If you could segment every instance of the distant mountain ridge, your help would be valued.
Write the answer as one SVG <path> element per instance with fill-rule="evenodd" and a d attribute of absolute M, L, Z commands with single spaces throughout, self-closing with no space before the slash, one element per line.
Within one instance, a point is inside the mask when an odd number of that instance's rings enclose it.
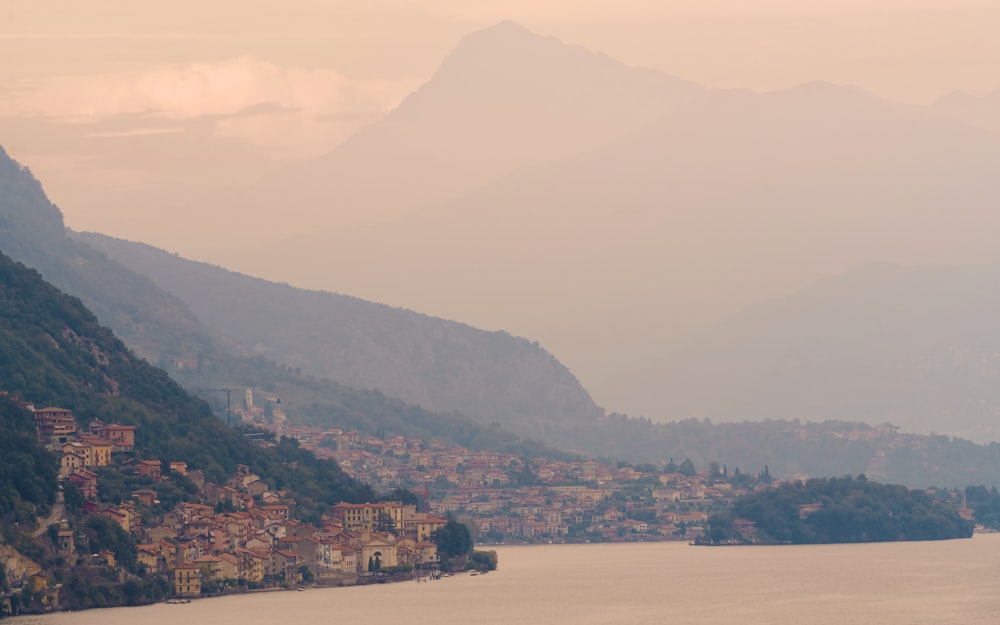
<path fill-rule="evenodd" d="M 32 174 L 0 151 L 0 249 L 39 269 L 46 278 L 81 298 L 144 358 L 172 369 L 177 362 L 197 362 L 198 370 L 173 369 L 189 388 L 256 387 L 282 398 L 300 419 L 316 423 L 335 417 L 342 427 L 389 431 L 421 438 L 460 436 L 462 442 L 477 440 L 479 444 L 517 446 L 516 438 L 507 430 L 485 426 L 498 422 L 518 426 L 521 432 L 541 432 L 540 422 L 548 419 L 560 422 L 593 419 L 603 414 L 572 374 L 551 355 L 525 340 L 338 295 L 306 292 L 200 265 L 140 245 L 138 257 L 120 263 L 83 241 L 67 236 L 60 212 L 48 199 Z M 141 274 L 140 265 L 154 259 L 197 295 L 194 308 Z M 407 395 L 410 407 L 377 391 L 392 390 Z M 332 373 L 340 374 L 341 382 L 322 382 Z M 286 366 L 314 369 L 294 374 Z M 199 318 L 203 314 L 217 323 L 217 328 Z M 432 402 L 445 414 L 433 415 Z M 175 272 L 190 272 L 190 282 Z M 217 403 L 219 393 L 208 394 Z"/>
<path fill-rule="evenodd" d="M 538 421 L 587 422 L 603 414 L 569 370 L 536 343 L 501 332 L 486 332 L 461 324 L 328 292 L 308 291 L 235 273 L 203 263 L 189 261 L 153 247 L 89 233 L 77 233 L 72 236 L 154 281 L 159 287 L 183 300 L 204 323 L 234 343 L 244 345 L 261 355 L 356 388 L 372 388 L 434 411 L 456 411 L 486 423 L 495 421 L 527 434 L 540 432 Z"/>
<path fill-rule="evenodd" d="M 463 197 L 389 223 L 320 233 L 260 251 L 253 264 L 261 273 L 315 288 L 337 287 L 364 298 L 388 302 L 489 327 L 504 327 L 516 334 L 540 337 L 581 379 L 599 403 L 612 410 L 677 419 L 657 405 L 657 392 L 618 384 L 621 375 L 654 361 L 747 305 L 804 287 L 817 279 L 868 261 L 966 263 L 989 262 L 997 256 L 992 239 L 1000 193 L 994 174 L 1000 167 L 1000 137 L 963 125 L 942 121 L 923 110 L 881 100 L 856 88 L 812 83 L 773 93 L 728 92 L 711 94 L 676 107 L 642 128 L 580 156 L 524 168 Z M 370 250 L 378 250 L 370 262 L 351 264 Z M 457 288 L 467 297 L 449 297 Z"/>
<path fill-rule="evenodd" d="M 830 422 L 818 424 L 770 420 L 764 423 L 715 424 L 693 420 L 664 424 L 614 414 L 592 419 L 539 419 L 528 424 L 548 442 L 610 458 L 659 463 L 688 456 L 700 467 L 715 459 L 752 472 L 767 462 L 777 474 L 840 475 L 862 473 L 913 485 L 961 485 L 969 482 L 996 483 L 1000 475 L 1000 445 L 985 446 L 943 436 L 903 435 L 890 426 L 877 428 L 857 423 Z M 96 250 L 65 236 L 47 237 L 40 229 L 30 230 L 0 230 L 0 249 L 12 233 L 32 242 L 32 249 L 44 256 L 54 273 L 88 298 L 108 299 L 101 303 L 127 323 L 122 329 L 135 339 L 147 338 L 154 349 L 200 347 L 197 371 L 173 371 L 191 387 L 214 386 L 200 389 L 219 404 L 218 387 L 233 384 L 251 386 L 287 399 L 302 421 L 317 425 L 397 432 L 410 437 L 448 439 L 475 449 L 492 449 L 529 455 L 568 456 L 519 439 L 497 425 L 481 426 L 460 415 L 434 414 L 373 392 L 347 389 L 330 382 L 296 374 L 265 360 L 233 356 L 215 334 L 202 327 L 182 302 Z M 75 335 L 88 338 L 72 341 L 74 358 L 82 358 L 93 386 L 85 392 L 44 371 L 44 364 L 27 349 L 15 347 L 8 349 L 6 387 L 40 399 L 79 408 L 82 416 L 108 414 L 101 388 L 125 392 L 131 378 L 108 376 L 92 364 L 95 353 L 79 347 L 99 336 L 100 345 L 119 344 L 105 329 L 96 335 L 88 329 L 96 325 L 88 311 L 75 316 L 65 337 L 60 325 L 45 331 L 68 340 Z M 161 372 L 141 362 L 136 367 L 144 394 L 182 420 L 168 427 L 147 419 L 145 412 L 110 411 L 131 422 L 133 416 L 151 447 L 162 457 L 174 456 L 179 437 L 187 435 L 193 419 L 220 432 L 231 432 L 217 419 L 208 417 L 205 405 L 186 396 Z M 11 167 L 0 178 L 0 213 L 6 226 L 27 220 L 16 208 L 30 209 L 34 203 L 19 204 L 21 198 L 44 198 L 37 183 L 24 168 Z M 225 434 L 195 435 L 202 444 L 191 457 L 193 466 L 208 466 L 213 474 L 222 475 L 236 458 L 228 455 L 223 463 L 211 449 Z M 34 323 L 31 314 L 9 305 L 0 313 L 0 322 Z M 51 345 L 42 332 L 27 332 L 33 345 Z M 283 475 L 282 480 L 294 480 L 287 464 L 270 468 Z M 190 334 L 176 319 L 189 319 L 201 333 Z M 112 283 L 97 291 L 89 282 L 101 278 Z M 151 303 L 169 307 L 157 317 L 150 312 Z M 74 310 L 83 309 L 75 299 L 60 296 Z M 42 284 L 36 273 L 21 269 L 35 283 Z M 299 453 L 291 441 L 281 453 Z M 239 446 L 226 444 L 227 454 Z"/>
<path fill-rule="evenodd" d="M 996 319 L 1000 317 L 1000 265 L 907 267 L 884 264 L 867 264 L 781 298 L 758 304 L 718 325 L 673 356 L 632 375 L 622 383 L 635 388 L 655 388 L 663 414 L 726 421 L 775 419 L 889 421 L 919 432 L 946 432 L 979 441 L 1000 441 L 996 418 L 1000 408 L 1000 335 L 996 331 Z"/>
<path fill-rule="evenodd" d="M 262 238 L 243 225 L 269 223 L 268 236 L 298 236 L 321 230 L 381 223 L 461 196 L 524 167 L 589 151 L 638 128 L 677 106 L 705 95 L 707 88 L 652 70 L 628 67 L 611 58 L 534 33 L 512 22 L 504 22 L 465 36 L 430 79 L 381 120 L 355 134 L 325 155 L 250 182 L 222 197 L 200 200 L 225 216 L 225 225 L 251 262 Z"/>

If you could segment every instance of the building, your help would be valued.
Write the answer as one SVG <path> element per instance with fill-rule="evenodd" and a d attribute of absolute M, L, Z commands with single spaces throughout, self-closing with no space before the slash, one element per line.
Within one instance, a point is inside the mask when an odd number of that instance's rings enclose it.
<path fill-rule="evenodd" d="M 68 478 L 69 483 L 77 487 L 85 499 L 97 499 L 97 475 L 85 469 L 72 472 Z"/>
<path fill-rule="evenodd" d="M 59 552 L 71 554 L 75 552 L 75 544 L 73 531 L 68 529 L 60 529 L 57 534 L 58 546 Z"/>
<path fill-rule="evenodd" d="M 142 460 L 135 464 L 135 473 L 138 475 L 143 475 L 149 477 L 154 480 L 159 480 L 161 476 L 161 471 L 162 463 L 158 460 Z"/>
<path fill-rule="evenodd" d="M 362 541 L 359 566 L 363 567 L 363 571 L 376 572 L 388 567 L 398 566 L 397 544 L 391 535 L 384 535 L 372 534 L 365 537 Z"/>
<path fill-rule="evenodd" d="M 414 505 L 405 505 L 400 502 L 383 502 L 379 503 L 365 503 L 359 504 L 339 503 L 334 505 L 332 515 L 343 523 L 344 529 L 352 531 L 364 531 L 369 532 L 402 529 L 405 517 L 411 517 L 416 514 Z"/>
<path fill-rule="evenodd" d="M 112 443 L 102 438 L 88 435 L 84 435 L 79 438 L 79 442 L 91 446 L 91 466 L 103 467 L 111 465 L 111 455 L 114 447 Z"/>
<path fill-rule="evenodd" d="M 267 574 L 278 577 L 284 582 L 290 584 L 298 583 L 299 576 L 298 569 L 299 565 L 297 552 L 276 549 L 272 551 L 270 561 L 267 570 Z"/>
<path fill-rule="evenodd" d="M 76 437 L 78 430 L 77 422 L 71 411 L 62 408 L 50 407 L 36 410 L 34 414 L 34 420 L 39 439 L 46 443 L 65 443 Z"/>
<path fill-rule="evenodd" d="M 198 565 L 191 563 L 186 563 L 177 567 L 174 572 L 175 594 L 180 597 L 195 597 L 201 595 L 201 571 Z"/>
<path fill-rule="evenodd" d="M 134 450 L 135 440 L 134 442 L 136 426 L 115 424 L 105 425 L 101 437 L 111 442 L 115 451 L 128 452 Z"/>
<path fill-rule="evenodd" d="M 425 513 L 415 513 L 412 515 L 408 515 L 404 518 L 399 526 L 400 531 L 400 535 L 415 541 L 425 541 L 429 540 L 434 531 L 447 525 L 447 520 L 443 518 Z"/>

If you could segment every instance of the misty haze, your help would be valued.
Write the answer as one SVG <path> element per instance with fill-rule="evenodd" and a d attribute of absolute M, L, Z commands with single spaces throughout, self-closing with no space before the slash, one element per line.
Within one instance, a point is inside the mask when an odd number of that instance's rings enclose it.
<path fill-rule="evenodd" d="M 472 542 L 638 542 L 669 539 L 711 545 L 944 540 L 996 529 L 1000 505 L 1000 247 L 1000 78 L 1000 9 L 969 0 L 845 2 L 804 6 L 788 1 L 643 3 L 390 1 L 356 6 L 297 0 L 281 11 L 258 4 L 180 2 L 159 14 L 102 0 L 89 7 L 17 0 L 0 11 L 0 175 L 0 270 L 5 276 L 0 332 L 0 414 L 36 416 L 20 435 L 47 448 L 2 470 L 45 464 L 44 453 L 60 454 L 62 481 L 75 474 L 69 510 L 45 470 L 0 494 L 0 522 L 35 523 L 40 576 L 66 565 L 77 541 L 102 558 L 106 533 L 85 518 L 140 501 L 135 545 L 161 545 L 142 572 L 122 568 L 118 580 L 143 578 L 140 604 L 163 599 L 148 573 L 161 558 L 213 578 L 219 592 L 248 590 L 196 558 L 232 556 L 234 571 L 249 547 L 217 541 L 164 556 L 192 527 L 147 533 L 207 502 L 219 514 L 298 514 L 292 525 L 262 538 L 271 564 L 310 539 L 331 553 L 287 565 L 283 586 L 366 584 L 386 569 L 401 575 L 441 561 L 421 551 L 464 522 L 470 549 L 450 559 L 485 572 L 498 563 L 472 550 Z M 349 507 L 389 504 L 410 508 L 378 508 L 364 540 L 351 534 Z M 137 433 L 135 445 L 100 443 L 108 425 Z M 62 609 L 124 604 L 91 602 L 77 584 Z M 86 444 L 108 447 L 105 473 Z M 0 593 L 16 581 L 0 567 Z M 17 564 L 23 589 L 33 566 Z M 387 556 L 398 537 L 405 557 Z"/>

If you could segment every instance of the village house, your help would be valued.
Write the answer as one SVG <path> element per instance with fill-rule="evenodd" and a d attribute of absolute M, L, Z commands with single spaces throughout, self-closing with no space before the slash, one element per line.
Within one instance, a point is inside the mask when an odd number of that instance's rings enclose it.
<path fill-rule="evenodd" d="M 187 463 L 182 461 L 170 461 L 168 467 L 170 472 L 178 474 L 183 476 L 187 476 L 188 472 Z"/>
<path fill-rule="evenodd" d="M 75 552 L 74 531 L 67 529 L 60 529 L 57 534 L 58 550 L 62 553 L 67 554 L 71 554 Z"/>
<path fill-rule="evenodd" d="M 111 465 L 113 446 L 110 442 L 98 437 L 87 435 L 77 438 L 80 442 L 91 446 L 90 459 L 92 466 L 102 467 Z"/>
<path fill-rule="evenodd" d="M 139 544 L 137 547 L 137 563 L 142 566 L 148 574 L 158 574 L 162 569 L 162 559 L 160 555 L 160 550 L 158 546 L 154 544 Z"/>
<path fill-rule="evenodd" d="M 264 579 L 265 563 L 269 558 L 269 554 L 248 549 L 237 549 L 235 552 L 239 560 L 238 579 L 242 579 L 249 583 L 260 583 Z"/>
<path fill-rule="evenodd" d="M 85 499 L 93 500 L 97 498 L 97 474 L 85 469 L 73 471 L 67 478 L 68 482 L 78 488 Z"/>
<path fill-rule="evenodd" d="M 266 574 L 272 576 L 276 576 L 286 583 L 291 584 L 297 583 L 299 579 L 298 567 L 299 567 L 297 552 L 276 549 L 272 551 Z"/>
<path fill-rule="evenodd" d="M 141 460 L 135 464 L 135 474 L 145 476 L 155 480 L 161 479 L 162 462 L 158 460 Z"/>
<path fill-rule="evenodd" d="M 174 593 L 179 597 L 198 597 L 201 593 L 201 570 L 199 566 L 193 563 L 185 563 L 176 567 L 174 571 Z"/>
<path fill-rule="evenodd" d="M 135 445 L 134 441 L 136 426 L 115 424 L 110 424 L 105 426 L 101 437 L 111 442 L 115 451 L 124 452 L 128 452 L 133 450 Z"/>
<path fill-rule="evenodd" d="M 86 461 L 84 456 L 74 452 L 66 452 L 64 447 L 64 452 L 60 459 L 59 477 L 67 477 L 72 473 L 87 467 Z"/>

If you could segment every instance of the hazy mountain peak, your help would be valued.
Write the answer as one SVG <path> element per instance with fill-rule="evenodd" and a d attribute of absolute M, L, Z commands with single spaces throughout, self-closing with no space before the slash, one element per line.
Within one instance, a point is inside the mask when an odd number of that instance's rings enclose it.
<path fill-rule="evenodd" d="M 443 61 L 441 67 L 428 83 L 405 100 L 396 113 L 407 114 L 415 111 L 440 113 L 442 105 L 452 109 L 457 105 L 465 111 L 473 106 L 490 110 L 507 110 L 510 106 L 551 111 L 571 111 L 590 107 L 592 101 L 604 102 L 615 99 L 617 91 L 634 94 L 638 91 L 647 92 L 651 98 L 662 98 L 663 91 L 696 90 L 696 85 L 655 71 L 629 67 L 607 56 L 576 45 L 567 44 L 553 37 L 538 35 L 513 22 L 505 21 L 488 28 L 468 34 Z"/>
<path fill-rule="evenodd" d="M 996 133 L 1000 133 L 1000 90 L 981 95 L 977 95 L 962 91 L 955 91 L 941 97 L 932 105 L 932 109 L 939 115 L 951 120 L 970 125 Z"/>
<path fill-rule="evenodd" d="M 394 219 L 459 197 L 521 168 L 589 153 L 631 133 L 693 99 L 703 97 L 707 89 L 659 72 L 629 67 L 600 54 L 533 33 L 510 21 L 467 35 L 447 57 L 433 77 L 381 121 L 361 131 L 324 156 L 270 176 L 242 192 L 239 200 L 224 198 L 229 205 L 239 205 L 246 223 L 265 218 L 284 232 L 269 233 L 290 238 L 325 230 L 369 225 Z M 275 263 L 262 261 L 265 251 L 257 248 L 242 266 L 257 275 L 268 275 Z M 272 217 L 273 206 L 287 206 L 302 216 L 275 221 Z"/>
<path fill-rule="evenodd" d="M 491 55 L 523 51 L 540 52 L 562 48 L 575 48 L 581 51 L 585 50 L 577 46 L 570 46 L 553 37 L 539 35 L 516 23 L 508 20 L 484 29 L 472 32 L 463 37 L 457 46 L 444 60 L 444 64 L 464 60 L 483 60 Z"/>
<path fill-rule="evenodd" d="M 471 43 L 475 41 L 486 41 L 501 42 L 516 39 L 543 39 L 546 38 L 533 32 L 522 25 L 512 20 L 503 20 L 493 25 L 470 33 L 463 37 L 462 43 Z"/>

